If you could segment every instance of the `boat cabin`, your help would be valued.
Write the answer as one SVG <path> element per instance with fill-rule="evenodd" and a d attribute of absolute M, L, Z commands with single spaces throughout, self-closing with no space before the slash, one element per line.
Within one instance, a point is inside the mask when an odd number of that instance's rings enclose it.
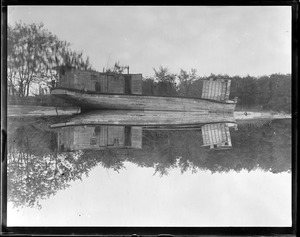
<path fill-rule="evenodd" d="M 207 80 L 203 80 L 202 94 L 201 98 L 214 100 L 221 101 L 225 101 L 229 100 L 230 89 L 231 85 L 231 80 L 227 79 L 211 79 Z"/>
<path fill-rule="evenodd" d="M 213 124 L 208 124 L 204 125 L 201 127 L 203 142 L 203 146 L 209 146 L 211 150 L 212 149 L 216 150 L 221 149 L 227 149 L 232 148 L 231 138 L 229 129 L 229 125 L 226 123 L 215 123 Z"/>
<path fill-rule="evenodd" d="M 72 67 L 59 67 L 54 69 L 58 70 L 59 78 L 57 83 L 57 87 L 72 89 L 82 90 L 92 92 L 105 93 L 128 94 L 142 94 L 142 74 L 129 74 L 107 73 L 102 73 L 94 71 L 89 71 L 79 70 Z"/>
<path fill-rule="evenodd" d="M 109 148 L 118 148 L 137 149 L 142 148 L 142 127 L 118 126 L 112 126 L 102 125 L 92 126 L 77 126 L 58 128 L 58 151 L 62 152 L 65 151 L 73 151 L 87 149 L 92 149 L 97 150 Z"/>

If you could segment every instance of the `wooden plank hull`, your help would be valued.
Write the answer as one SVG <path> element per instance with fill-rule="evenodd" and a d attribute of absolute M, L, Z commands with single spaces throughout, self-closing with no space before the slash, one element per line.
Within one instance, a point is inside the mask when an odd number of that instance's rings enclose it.
<path fill-rule="evenodd" d="M 94 93 L 69 89 L 57 88 L 51 91 L 51 94 L 65 99 L 69 102 L 76 106 L 79 106 L 84 109 L 100 109 L 123 110 L 136 110 L 159 111 L 199 111 L 222 112 L 229 113 L 234 111 L 237 102 L 232 101 L 222 102 L 196 98 L 174 97 L 153 96 L 139 95 L 114 94 Z"/>
<path fill-rule="evenodd" d="M 146 127 L 169 126 L 183 127 L 190 126 L 195 126 L 203 124 L 212 123 L 235 123 L 233 113 L 212 113 L 200 111 L 193 112 L 159 111 L 149 111 L 117 110 L 95 110 L 89 112 L 76 115 L 60 123 L 51 125 L 52 128 L 71 126 L 88 125 L 115 125 L 138 126 Z"/>

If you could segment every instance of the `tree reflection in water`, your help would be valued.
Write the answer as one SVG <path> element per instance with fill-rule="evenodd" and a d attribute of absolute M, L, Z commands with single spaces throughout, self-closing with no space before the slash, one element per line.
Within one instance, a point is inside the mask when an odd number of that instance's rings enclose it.
<path fill-rule="evenodd" d="M 49 128 L 49 124 L 53 123 L 58 118 L 21 118 L 9 120 L 8 129 L 8 199 L 16 208 L 26 206 L 42 208 L 39 201 L 48 198 L 59 190 L 63 190 L 70 186 L 70 182 L 81 179 L 83 175 L 87 176 L 95 166 L 99 165 L 118 172 L 125 168 L 124 161 L 135 163 L 138 167 L 154 167 L 154 175 L 166 176 L 171 169 L 180 168 L 182 174 L 190 169 L 194 173 L 200 170 L 208 170 L 213 173 L 245 170 L 250 171 L 258 169 L 275 173 L 291 171 L 291 120 L 274 120 L 259 124 L 239 124 L 237 131 L 231 130 L 231 137 L 233 148 L 228 150 L 212 150 L 203 146 L 201 130 L 142 130 L 142 149 L 128 149 L 112 147 L 108 149 L 84 149 L 71 152 L 58 152 L 58 131 Z"/>

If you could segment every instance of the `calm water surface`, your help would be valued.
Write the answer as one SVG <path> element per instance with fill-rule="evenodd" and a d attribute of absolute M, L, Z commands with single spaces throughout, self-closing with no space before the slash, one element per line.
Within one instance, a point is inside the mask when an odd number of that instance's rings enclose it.
<path fill-rule="evenodd" d="M 181 128 L 171 127 L 157 127 L 101 125 L 92 125 L 50 128 L 50 125 L 61 123 L 64 117 L 9 118 L 8 122 L 8 226 L 24 225 L 33 226 L 160 226 L 291 226 L 291 119 L 273 120 L 239 124 L 237 130 L 223 123 L 211 125 L 203 124 L 197 126 Z"/>

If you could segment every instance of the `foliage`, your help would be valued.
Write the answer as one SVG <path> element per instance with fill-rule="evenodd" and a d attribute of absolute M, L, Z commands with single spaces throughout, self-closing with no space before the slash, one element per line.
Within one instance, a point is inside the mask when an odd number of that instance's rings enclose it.
<path fill-rule="evenodd" d="M 176 81 L 176 75 L 169 72 L 168 68 L 160 66 L 158 70 L 154 69 L 154 78 L 157 82 L 157 86 L 156 89 L 155 94 L 159 95 L 174 96 L 178 94 L 177 91 L 176 84 L 175 79 Z"/>
<path fill-rule="evenodd" d="M 10 148 L 10 152 L 8 154 L 8 169 L 7 173 L 8 177 L 8 201 L 11 201 L 15 207 L 21 207 L 25 206 L 41 208 L 40 201 L 53 195 L 59 190 L 63 190 L 70 186 L 70 182 L 80 179 L 80 181 L 84 173 L 87 177 L 89 172 L 97 163 L 97 161 L 90 159 L 82 159 L 82 152 L 66 153 L 57 154 L 53 153 L 46 156 L 36 156 L 26 152 L 21 152 L 14 148 Z"/>
<path fill-rule="evenodd" d="M 59 190 L 69 187 L 71 181 L 81 179 L 83 174 L 88 175 L 89 171 L 97 164 L 97 161 L 92 159 L 84 159 L 82 152 L 64 153 L 56 153 L 57 145 L 57 135 L 53 130 L 48 127 L 48 123 L 57 120 L 57 118 L 47 119 L 43 118 L 37 119 L 26 119 L 22 118 L 14 121 L 9 121 L 8 128 L 9 132 L 8 137 L 8 156 L 7 177 L 8 183 L 7 187 L 8 195 L 8 201 L 11 201 L 15 207 L 21 207 L 25 206 L 41 208 L 40 201 L 53 195 Z"/>
<path fill-rule="evenodd" d="M 108 73 L 114 73 L 121 74 L 126 72 L 123 72 L 127 69 L 129 72 L 129 66 L 120 65 L 120 62 L 115 62 L 114 66 L 112 68 L 108 68 L 104 71 Z"/>
<path fill-rule="evenodd" d="M 232 82 L 231 97 L 239 97 L 238 105 L 245 108 L 258 107 L 263 110 L 281 111 L 291 113 L 291 74 L 282 75 L 284 74 L 273 74 L 269 76 L 264 76 L 256 78 L 248 76 L 242 78 L 237 76 L 232 78 Z"/>
<path fill-rule="evenodd" d="M 15 24 L 15 26 L 8 26 L 7 39 L 7 51 L 8 55 L 7 59 L 8 79 L 8 84 L 10 88 L 9 92 L 13 95 L 17 95 L 21 97 L 28 96 L 31 87 L 33 83 L 39 83 L 44 82 L 50 84 L 51 80 L 56 80 L 58 76 L 55 67 L 66 66 L 70 66 L 85 70 L 92 69 L 88 58 L 84 59 L 83 54 L 71 50 L 68 42 L 59 40 L 57 36 L 45 29 L 43 23 L 35 24 L 37 23 L 27 24 L 20 22 Z"/>
<path fill-rule="evenodd" d="M 178 91 L 179 89 L 179 94 L 184 96 L 189 95 L 193 83 L 197 78 L 197 76 L 196 69 L 191 69 L 191 71 L 189 73 L 186 71 L 182 69 L 181 68 L 180 73 L 178 76 L 179 82 Z"/>
<path fill-rule="evenodd" d="M 153 68 L 154 72 L 154 77 L 147 78 L 145 79 L 144 77 L 143 86 L 143 94 L 150 95 L 171 96 L 176 96 L 178 95 L 176 81 L 176 74 L 173 74 L 169 72 L 168 68 L 160 66 L 159 69 L 157 69 Z"/>

